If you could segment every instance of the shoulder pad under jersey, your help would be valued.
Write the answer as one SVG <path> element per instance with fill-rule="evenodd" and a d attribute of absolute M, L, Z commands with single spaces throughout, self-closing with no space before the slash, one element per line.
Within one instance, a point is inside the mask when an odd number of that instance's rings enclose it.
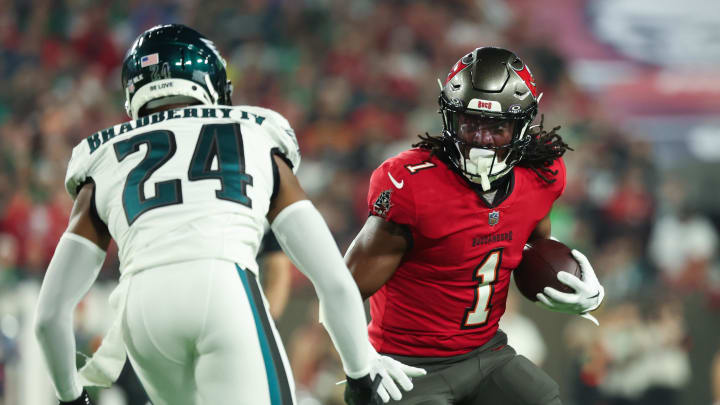
<path fill-rule="evenodd" d="M 264 129 L 281 153 L 292 166 L 292 171 L 296 174 L 300 164 L 301 158 L 298 142 L 295 133 L 287 119 L 275 111 L 265 108 L 253 106 L 238 106 L 235 111 L 247 111 L 247 113 L 255 115 L 255 122 L 261 122 L 260 128 Z"/>
<path fill-rule="evenodd" d="M 67 169 L 65 180 L 65 188 L 72 198 L 74 200 L 77 196 L 78 188 L 83 184 L 84 184 L 88 176 L 88 171 L 90 166 L 91 154 L 87 142 L 83 141 L 73 148 L 71 157 Z"/>

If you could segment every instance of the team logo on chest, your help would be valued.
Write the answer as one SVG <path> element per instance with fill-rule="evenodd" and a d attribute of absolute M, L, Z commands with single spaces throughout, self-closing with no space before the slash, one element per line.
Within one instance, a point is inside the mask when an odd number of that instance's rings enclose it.
<path fill-rule="evenodd" d="M 492 211 L 489 213 L 488 220 L 488 224 L 491 226 L 498 224 L 500 217 L 500 212 L 498 211 Z"/>

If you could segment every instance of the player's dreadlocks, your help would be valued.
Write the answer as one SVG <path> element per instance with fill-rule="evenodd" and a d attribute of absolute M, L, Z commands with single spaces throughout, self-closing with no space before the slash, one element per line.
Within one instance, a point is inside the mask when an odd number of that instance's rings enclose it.
<path fill-rule="evenodd" d="M 444 155 L 445 144 L 442 138 L 430 136 L 426 131 L 425 135 L 419 134 L 418 137 L 421 141 L 411 145 L 412 147 L 426 149 L 431 151 L 431 156 L 435 155 L 440 156 Z"/>
<path fill-rule="evenodd" d="M 540 178 L 549 184 L 555 182 L 554 176 L 558 173 L 548 167 L 552 165 L 554 160 L 562 156 L 568 150 L 574 150 L 564 142 L 562 138 L 557 132 L 561 127 L 557 126 L 548 131 L 543 128 L 544 116 L 541 116 L 540 123 L 529 128 L 527 133 L 530 137 L 530 141 L 524 152 L 522 159 L 518 162 L 517 166 L 525 167 L 531 169 Z M 421 141 L 411 145 L 417 147 L 430 150 L 432 155 L 443 157 L 447 154 L 446 150 L 447 144 L 445 140 L 441 137 L 434 137 L 427 133 L 424 135 L 418 135 Z"/>

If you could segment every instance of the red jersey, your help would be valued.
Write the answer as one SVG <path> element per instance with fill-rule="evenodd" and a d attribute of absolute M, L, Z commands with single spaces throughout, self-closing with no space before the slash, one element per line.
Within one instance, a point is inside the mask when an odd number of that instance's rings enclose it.
<path fill-rule="evenodd" d="M 412 243 L 392 278 L 370 298 L 372 319 L 369 328 L 370 340 L 378 352 L 410 356 L 450 356 L 466 353 L 484 344 L 496 334 L 500 317 L 504 312 L 512 270 L 519 264 L 524 246 L 535 227 L 549 212 L 553 203 L 563 192 L 565 185 L 565 165 L 559 158 L 550 169 L 557 170 L 556 181 L 548 185 L 530 169 L 515 167 L 510 174 L 510 189 L 505 199 L 490 208 L 470 186 L 467 181 L 427 150 L 411 149 L 385 161 L 371 176 L 368 198 L 368 206 L 371 214 L 406 226 L 412 234 Z"/>

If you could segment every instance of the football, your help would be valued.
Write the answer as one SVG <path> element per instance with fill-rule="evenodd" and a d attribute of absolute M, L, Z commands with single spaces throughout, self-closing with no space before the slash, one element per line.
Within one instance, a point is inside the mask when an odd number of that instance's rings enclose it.
<path fill-rule="evenodd" d="M 545 287 L 551 287 L 562 292 L 573 293 L 573 289 L 560 282 L 557 278 L 557 272 L 565 271 L 582 279 L 582 272 L 579 264 L 571 253 L 571 249 L 561 242 L 550 239 L 536 239 L 531 242 L 527 243 L 524 249 L 521 262 L 513 272 L 516 285 L 519 291 L 527 298 L 532 301 L 537 301 L 537 293 L 542 292 Z"/>

